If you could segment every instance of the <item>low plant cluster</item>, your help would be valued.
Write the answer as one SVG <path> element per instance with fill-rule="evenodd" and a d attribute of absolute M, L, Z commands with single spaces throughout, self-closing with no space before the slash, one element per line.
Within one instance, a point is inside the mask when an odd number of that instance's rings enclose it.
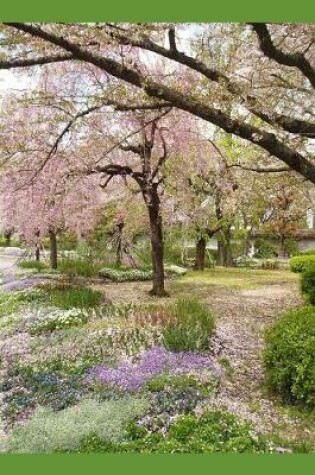
<path fill-rule="evenodd" d="M 68 276 L 69 278 L 80 277 L 84 277 L 88 278 L 90 277 L 97 276 L 98 272 L 100 269 L 99 265 L 89 259 L 79 258 L 73 259 L 69 258 L 65 258 L 60 261 L 58 268 L 61 273 Z"/>
<path fill-rule="evenodd" d="M 39 334 L 45 332 L 51 332 L 57 330 L 69 328 L 75 326 L 80 326 L 84 324 L 88 321 L 88 316 L 87 312 L 82 309 L 73 308 L 66 310 L 57 309 L 51 308 L 53 309 L 43 310 L 41 311 L 28 323 L 27 328 L 30 334 L 33 335 Z"/>
<path fill-rule="evenodd" d="M 41 261 L 33 260 L 22 260 L 18 262 L 18 266 L 23 269 L 32 269 L 38 271 L 36 272 L 40 272 L 44 270 L 47 270 L 49 266 L 45 262 Z"/>
<path fill-rule="evenodd" d="M 242 256 L 235 259 L 234 260 L 234 266 L 237 267 L 242 267 L 256 269 L 262 268 L 260 269 L 274 270 L 279 268 L 279 260 L 275 258 L 262 258 L 254 257 Z"/>
<path fill-rule="evenodd" d="M 166 324 L 163 330 L 163 342 L 166 348 L 175 351 L 196 351 L 208 350 L 210 345 L 210 339 L 214 325 L 214 319 L 209 310 L 196 299 L 180 299 L 167 310 L 170 316 L 170 322 Z"/>
<path fill-rule="evenodd" d="M 116 268 L 106 267 L 99 270 L 99 275 L 104 278 L 112 280 L 114 282 L 140 281 L 152 280 L 152 270 L 145 270 L 129 268 Z"/>
<path fill-rule="evenodd" d="M 148 404 L 144 398 L 138 398 L 131 396 L 127 396 L 120 399 L 100 402 L 92 399 L 86 399 L 76 405 L 57 412 L 46 408 L 39 407 L 32 417 L 22 426 L 17 426 L 12 430 L 7 444 L 9 452 L 20 453 L 50 453 L 59 450 L 75 450 L 79 448 L 82 439 L 92 433 L 113 443 L 117 443 L 124 440 L 126 423 L 133 418 L 142 414 L 145 410 Z"/>
<path fill-rule="evenodd" d="M 46 286 L 47 295 L 51 305 L 61 308 L 66 309 L 70 309 L 74 307 L 85 308 L 93 308 L 99 306 L 101 302 L 102 298 L 102 293 L 83 286 L 65 286 L 61 285 L 60 287 L 56 286 Z"/>
<path fill-rule="evenodd" d="M 201 415 L 189 414 L 181 416 L 171 423 L 166 435 L 156 431 L 151 431 L 134 422 L 130 422 L 127 426 L 125 441 L 120 443 L 113 443 L 108 439 L 104 439 L 94 433 L 82 439 L 77 452 L 86 453 L 102 453 L 106 452 L 123 453 L 133 452 L 146 453 L 203 453 L 226 452 L 254 452 L 259 453 L 272 452 L 272 445 L 267 443 L 263 438 L 254 434 L 249 425 L 242 423 L 232 414 L 221 411 L 205 411 Z"/>

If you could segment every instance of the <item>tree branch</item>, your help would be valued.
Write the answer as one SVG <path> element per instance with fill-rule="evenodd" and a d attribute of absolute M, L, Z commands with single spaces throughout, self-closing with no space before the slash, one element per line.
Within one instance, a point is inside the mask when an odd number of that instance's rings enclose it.
<path fill-rule="evenodd" d="M 272 133 L 236 119 L 232 119 L 229 115 L 221 110 L 205 104 L 201 101 L 180 92 L 171 87 L 166 86 L 159 82 L 156 82 L 144 76 L 138 72 L 119 63 L 113 59 L 102 57 L 83 48 L 57 35 L 43 31 L 42 29 L 32 25 L 20 23 L 6 23 L 6 24 L 31 35 L 40 38 L 61 48 L 71 53 L 75 58 L 94 65 L 111 75 L 143 90 L 150 96 L 170 102 L 176 107 L 203 119 L 225 130 L 226 132 L 234 134 L 259 146 L 273 155 L 283 161 L 293 169 L 314 183 L 315 183 L 315 165 L 300 153 L 285 144 Z"/>
<path fill-rule="evenodd" d="M 273 166 L 267 167 L 252 167 L 244 165 L 238 164 L 230 164 L 232 165 L 228 165 L 228 168 L 238 167 L 244 170 L 249 171 L 260 173 L 275 173 L 290 172 L 293 170 L 289 167 L 284 166 L 282 167 L 271 167 Z"/>
<path fill-rule="evenodd" d="M 39 65 L 43 65 L 53 63 L 69 61 L 75 59 L 71 53 L 67 55 L 62 55 L 48 56 L 33 58 L 16 60 L 4 61 L 0 61 L 0 69 L 4 69 L 19 68 L 34 66 Z"/>
<path fill-rule="evenodd" d="M 260 48 L 265 56 L 276 61 L 277 63 L 291 67 L 295 67 L 299 69 L 303 74 L 310 82 L 315 89 L 315 71 L 309 62 L 302 53 L 296 53 L 292 54 L 288 53 L 285 53 L 274 45 L 271 36 L 265 23 L 250 23 L 253 29 L 256 33 L 258 37 Z"/>

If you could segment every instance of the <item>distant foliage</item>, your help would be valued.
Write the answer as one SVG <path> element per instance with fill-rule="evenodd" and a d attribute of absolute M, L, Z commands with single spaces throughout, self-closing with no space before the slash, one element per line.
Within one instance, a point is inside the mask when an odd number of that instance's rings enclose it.
<path fill-rule="evenodd" d="M 75 259 L 66 258 L 61 261 L 59 265 L 60 272 L 70 277 L 75 277 L 79 276 L 86 277 L 92 277 L 98 274 L 99 268 L 90 260 L 81 258 Z"/>
<path fill-rule="evenodd" d="M 176 351 L 198 350 L 200 351 L 209 349 L 210 339 L 214 324 L 214 319 L 209 310 L 196 299 L 179 299 L 174 305 L 170 307 L 169 312 L 172 317 L 169 324 L 166 325 L 163 331 L 163 339 L 165 347 L 171 350 Z"/>
<path fill-rule="evenodd" d="M 301 251 L 296 254 L 304 256 L 307 255 L 315 255 L 315 249 L 308 249 Z"/>
<path fill-rule="evenodd" d="M 255 242 L 256 251 L 254 255 L 255 258 L 264 259 L 270 259 L 278 256 L 278 250 L 277 246 L 264 239 L 257 239 L 256 244 Z"/>
<path fill-rule="evenodd" d="M 297 273 L 299 273 L 303 272 L 312 265 L 315 265 L 315 254 L 306 254 L 304 255 L 300 255 L 292 257 L 289 262 L 291 271 Z"/>
<path fill-rule="evenodd" d="M 25 269 L 34 269 L 38 271 L 39 272 L 45 269 L 45 270 L 49 267 L 46 263 L 42 261 L 32 260 L 23 260 L 18 262 L 18 267 Z"/>
<path fill-rule="evenodd" d="M 301 402 L 313 408 L 315 404 L 315 307 L 308 306 L 290 311 L 282 316 L 273 326 L 269 328 L 266 334 L 266 347 L 264 351 L 263 358 L 268 383 L 271 388 L 276 391 L 288 402 Z"/>
<path fill-rule="evenodd" d="M 263 269 L 270 270 L 274 270 L 279 269 L 279 261 L 276 259 L 264 259 L 261 264 L 261 268 Z"/>

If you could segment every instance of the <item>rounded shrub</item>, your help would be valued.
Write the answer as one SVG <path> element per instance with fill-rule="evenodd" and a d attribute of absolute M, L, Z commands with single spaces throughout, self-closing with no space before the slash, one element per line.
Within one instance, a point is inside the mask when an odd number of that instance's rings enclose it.
<path fill-rule="evenodd" d="M 311 254 L 307 254 L 305 255 L 300 255 L 292 257 L 289 261 L 291 271 L 296 273 L 300 273 L 303 272 L 310 267 L 310 266 L 315 265 L 315 255 Z"/>
<path fill-rule="evenodd" d="M 302 293 L 306 299 L 310 304 L 315 305 L 315 264 L 306 269 L 302 274 L 301 279 L 301 289 Z"/>
<path fill-rule="evenodd" d="M 273 325 L 267 330 L 265 340 L 266 346 L 263 355 L 263 360 L 266 372 L 267 382 L 270 388 L 274 390 L 280 394 L 285 402 L 299 402 L 311 407 L 315 407 L 315 308 L 311 306 L 307 306 L 292 310 L 286 313 Z"/>

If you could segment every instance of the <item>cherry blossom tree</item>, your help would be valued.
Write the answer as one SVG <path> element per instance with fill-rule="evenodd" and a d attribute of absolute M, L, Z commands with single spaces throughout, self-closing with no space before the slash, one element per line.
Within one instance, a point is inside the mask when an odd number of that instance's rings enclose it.
<path fill-rule="evenodd" d="M 20 170 L 8 170 L 1 176 L 1 192 L 3 207 L 3 221 L 6 228 L 14 229 L 23 239 L 27 244 L 35 247 L 35 256 L 38 261 L 40 257 L 40 243 L 43 237 L 49 236 L 50 242 L 50 264 L 53 269 L 57 269 L 57 234 L 62 231 L 74 231 L 78 237 L 95 225 L 102 205 L 102 199 L 101 192 L 95 181 L 95 177 L 85 177 L 70 183 L 65 175 L 61 173 L 58 157 L 50 161 L 39 174 L 34 175 L 34 171 L 30 169 L 24 172 Z"/>
<path fill-rule="evenodd" d="M 156 24 L 135 25 L 131 24 L 47 24 L 5 23 L 2 30 L 4 39 L 0 69 L 14 69 L 37 66 L 50 68 L 59 63 L 88 65 L 105 73 L 106 78 L 113 78 L 130 87 L 131 95 L 141 91 L 147 99 L 153 98 L 190 113 L 260 148 L 265 154 L 276 158 L 314 183 L 315 179 L 314 155 L 310 144 L 315 135 L 314 112 L 314 89 L 315 83 L 313 25 L 271 25 L 253 23 L 249 25 L 229 24 L 200 25 L 199 29 L 192 25 Z M 165 60 L 165 75 L 156 77 L 154 73 L 154 67 L 138 68 L 141 62 L 148 65 L 156 63 L 157 57 Z"/>

